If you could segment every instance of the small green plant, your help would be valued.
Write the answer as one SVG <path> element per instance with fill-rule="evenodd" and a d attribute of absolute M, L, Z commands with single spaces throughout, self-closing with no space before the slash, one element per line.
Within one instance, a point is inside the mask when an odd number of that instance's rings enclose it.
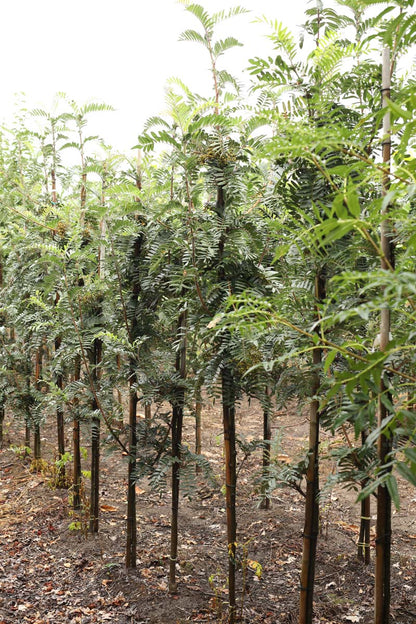
<path fill-rule="evenodd" d="M 81 481 L 79 494 L 81 503 L 79 509 L 69 509 L 69 517 L 73 519 L 68 526 L 69 530 L 78 532 L 85 537 L 87 537 L 89 527 L 90 513 L 90 507 L 88 498 L 85 491 L 84 483 Z M 73 503 L 73 492 L 70 492 L 68 502 L 71 507 Z"/>
<path fill-rule="evenodd" d="M 58 469 L 66 467 L 68 463 L 72 462 L 73 458 L 72 454 L 69 452 L 65 452 L 59 459 L 55 460 L 55 465 Z"/>
<path fill-rule="evenodd" d="M 215 614 L 217 622 L 221 624 L 227 620 L 228 614 L 224 613 L 223 604 L 224 601 L 222 595 L 226 590 L 226 582 L 219 571 L 216 572 L 218 573 L 214 573 L 209 576 L 208 580 L 213 596 L 211 599 L 211 607 Z"/>
<path fill-rule="evenodd" d="M 24 459 L 31 455 L 32 451 L 29 446 L 12 444 L 9 449 L 20 459 Z"/>
<path fill-rule="evenodd" d="M 47 485 L 53 489 L 60 488 L 69 488 L 72 482 L 72 477 L 68 470 L 68 466 L 72 461 L 73 458 L 71 452 L 66 452 L 57 459 L 56 459 L 54 463 L 50 465 L 50 479 Z"/>

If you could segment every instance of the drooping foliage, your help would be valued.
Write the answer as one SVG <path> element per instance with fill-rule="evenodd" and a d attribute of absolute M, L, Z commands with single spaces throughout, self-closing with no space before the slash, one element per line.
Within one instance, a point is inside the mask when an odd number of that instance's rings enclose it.
<path fill-rule="evenodd" d="M 307 9 L 300 40 L 281 23 L 262 17 L 272 49 L 269 57 L 250 60 L 251 94 L 243 97 L 240 84 L 222 65 L 228 50 L 241 45 L 236 37 L 216 38 L 218 24 L 246 12 L 240 7 L 211 14 L 197 3 L 182 2 L 198 25 L 179 35 L 184 44 L 203 46 L 212 75 L 212 97 L 201 97 L 176 77 L 168 83 L 165 115 L 150 118 L 138 140 L 139 159 L 113 153 L 100 138 L 88 135 L 88 116 L 111 110 L 98 102 L 80 106 L 60 93 L 51 111 L 19 112 L 12 126 L 0 135 L 0 267 L 1 309 L 0 428 L 7 408 L 26 425 L 25 447 L 33 446 L 36 467 L 41 469 L 40 431 L 46 419 L 56 418 L 60 485 L 70 486 L 76 514 L 85 503 L 85 474 L 81 470 L 80 432 L 92 445 L 90 531 L 98 530 L 99 458 L 106 428 L 107 445 L 121 450 L 128 462 L 127 567 L 136 568 L 136 482 L 144 477 L 161 495 L 166 492 L 168 474 L 172 477 L 172 523 L 170 561 L 170 591 L 177 592 L 176 561 L 180 547 L 179 492 L 191 497 L 201 473 L 218 487 L 206 458 L 182 445 L 182 418 L 197 412 L 204 396 L 221 400 L 223 410 L 228 571 L 229 622 L 236 622 L 239 577 L 238 500 L 238 463 L 258 448 L 264 453 L 257 480 L 261 499 L 268 502 L 275 488 L 287 484 L 306 496 L 299 622 L 311 623 L 320 498 L 337 482 L 358 491 L 363 519 L 368 517 L 371 494 L 386 492 L 398 508 L 398 476 L 416 486 L 415 419 L 415 168 L 416 102 L 414 76 L 399 71 L 400 60 L 415 43 L 416 23 L 410 0 L 395 0 L 385 7 L 375 0 L 338 0 L 336 10 L 320 3 Z M 293 398 L 309 413 L 311 426 L 308 448 L 301 460 L 282 467 L 273 456 L 269 417 L 272 405 L 283 407 Z M 240 437 L 235 417 L 243 396 L 258 398 L 264 411 L 264 441 L 248 443 Z M 344 441 L 333 454 L 338 470 L 326 485 L 319 480 L 319 436 L 322 429 Z M 381 46 L 391 49 L 391 91 L 380 100 L 381 68 L 377 51 Z M 72 471 L 66 469 L 63 431 L 73 422 Z M 379 318 L 388 308 L 392 331 L 380 350 Z M 369 525 L 363 523 L 360 543 L 368 560 Z M 382 456 L 374 451 L 379 439 L 395 441 Z M 389 608 L 376 611 L 376 624 L 386 621 Z M 383 116 L 393 119 L 390 131 L 382 131 Z M 395 252 L 389 260 L 384 250 L 386 238 Z M 393 147 L 388 159 L 381 157 L 387 143 Z M 122 419 L 128 403 L 127 437 Z"/>

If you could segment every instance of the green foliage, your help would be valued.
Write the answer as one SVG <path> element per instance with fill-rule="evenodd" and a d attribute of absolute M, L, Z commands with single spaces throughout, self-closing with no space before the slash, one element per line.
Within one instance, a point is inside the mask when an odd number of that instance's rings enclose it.
<path fill-rule="evenodd" d="M 237 401 L 245 394 L 269 405 L 265 387 L 271 388 L 278 406 L 297 396 L 303 404 L 312 398 L 314 374 L 320 374 L 321 425 L 334 434 L 349 428 L 357 441 L 364 430 L 369 432 L 366 445 L 336 450 L 338 478 L 350 488 L 367 479 L 364 496 L 383 483 L 398 505 L 395 470 L 412 484 L 416 483 L 415 430 L 415 252 L 416 100 L 413 76 L 395 77 L 396 60 L 415 43 L 416 19 L 409 0 L 395 0 L 386 7 L 376 0 L 339 0 L 335 9 L 317 5 L 306 10 L 302 39 L 294 36 L 282 23 L 264 17 L 258 20 L 269 28 L 270 54 L 250 60 L 252 91 L 258 99 L 250 109 L 240 96 L 240 85 L 222 64 L 226 52 L 241 45 L 235 36 L 216 37 L 216 27 L 228 19 L 246 14 L 242 7 L 210 13 L 203 6 L 183 0 L 185 10 L 197 20 L 197 28 L 183 31 L 180 40 L 205 47 L 214 82 L 211 97 L 198 96 L 178 78 L 168 81 L 166 114 L 150 117 L 137 144 L 145 153 L 138 163 L 110 151 L 101 139 L 88 133 L 89 115 L 112 110 L 102 103 L 77 104 L 61 93 L 50 110 L 20 111 L 10 129 L 2 130 L 0 146 L 1 177 L 0 256 L 1 269 L 0 394 L 34 431 L 59 406 L 69 418 L 88 422 L 97 417 L 110 429 L 122 410 L 115 393 L 134 374 L 133 390 L 143 402 L 173 402 L 184 392 L 186 409 L 201 382 L 212 396 L 220 395 L 223 370 L 232 370 L 234 395 Z M 161 494 L 172 466 L 169 415 L 158 408 L 152 422 L 138 422 L 139 453 L 135 478 L 148 477 L 153 488 Z M 308 454 L 290 466 L 274 462 L 263 477 L 270 491 L 285 483 L 301 491 Z M 385 110 L 380 107 L 380 67 L 371 49 L 377 43 L 393 49 L 392 91 Z M 212 478 L 207 460 L 182 447 L 181 477 L 185 496 L 195 493 L 195 464 L 208 479 Z M 389 192 L 382 198 L 381 189 L 387 172 L 381 162 L 381 120 L 387 109 L 391 113 L 393 150 Z M 388 208 L 391 212 L 396 253 L 396 266 L 380 270 L 380 228 Z M 380 474 L 371 450 L 381 432 L 399 441 L 390 458 L 392 472 Z M 376 347 L 380 311 L 388 307 L 392 315 L 392 338 L 382 353 Z M 186 334 L 190 375 L 184 382 L 174 363 Z M 391 411 L 391 419 L 376 428 L 375 417 L 379 401 Z M 317 275 L 326 279 L 326 296 L 318 302 L 314 292 Z M 45 356 L 41 379 L 35 380 L 34 361 L 39 348 Z M 103 343 L 102 361 L 95 365 L 90 356 L 96 339 Z M 176 332 L 178 316 L 187 311 L 187 332 Z M 260 445 L 239 440 L 244 456 Z M 322 350 L 322 367 L 312 364 L 312 353 Z M 67 149 L 76 154 L 78 165 L 67 165 Z M 73 379 L 74 364 L 81 361 L 80 379 Z M 381 378 L 388 390 L 379 392 Z"/>

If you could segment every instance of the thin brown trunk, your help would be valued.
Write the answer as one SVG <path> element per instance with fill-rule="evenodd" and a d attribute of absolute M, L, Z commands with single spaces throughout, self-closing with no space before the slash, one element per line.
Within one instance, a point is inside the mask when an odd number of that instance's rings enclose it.
<path fill-rule="evenodd" d="M 370 563 L 370 545 L 371 511 L 371 501 L 370 496 L 368 496 L 361 501 L 361 507 L 360 528 L 357 555 L 358 559 L 367 565 Z M 364 446 L 367 437 L 367 433 L 365 430 L 361 432 L 361 437 L 362 445 Z M 364 479 L 361 483 L 362 490 L 368 483 L 368 479 Z"/>
<path fill-rule="evenodd" d="M 34 425 L 34 457 L 35 461 L 41 459 L 41 440 L 40 423 L 38 419 L 40 415 L 37 415 Z M 35 359 L 35 387 L 38 392 L 41 388 L 42 364 L 42 347 L 40 347 L 36 350 Z"/>
<path fill-rule="evenodd" d="M 129 452 L 128 475 L 127 510 L 127 526 L 126 553 L 125 564 L 127 568 L 136 568 L 137 562 L 137 530 L 136 507 L 135 470 L 137 450 L 137 412 L 138 400 L 136 388 L 135 364 L 132 360 L 130 367 L 130 377 L 129 382 L 130 386 L 129 405 Z"/>
<path fill-rule="evenodd" d="M 4 447 L 3 446 L 3 441 L 4 431 L 3 433 L 4 423 L 5 414 L 4 405 L 4 401 L 3 397 L 0 401 L 0 448 Z M 3 286 L 3 264 L 0 258 L 0 288 L 4 287 Z"/>
<path fill-rule="evenodd" d="M 91 355 L 92 372 L 93 398 L 91 404 L 92 413 L 91 426 L 91 485 L 89 531 L 92 533 L 98 533 L 99 527 L 99 505 L 100 467 L 100 423 L 98 399 L 98 394 L 100 389 L 102 353 L 103 344 L 101 339 L 94 338 Z M 100 233 L 101 243 L 99 246 L 97 269 L 98 279 L 104 279 L 105 275 L 105 244 L 104 244 L 107 228 L 105 218 L 102 218 L 100 222 Z M 101 205 L 104 209 L 106 204 L 105 199 L 107 165 L 104 161 L 103 169 L 101 201 Z M 102 306 L 100 302 L 94 311 L 94 315 L 100 320 L 102 316 Z"/>
<path fill-rule="evenodd" d="M 229 566 L 228 571 L 229 599 L 229 623 L 234 624 L 236 617 L 236 538 L 237 531 L 236 510 L 236 442 L 235 419 L 235 392 L 233 374 L 230 368 L 224 367 L 222 371 L 222 398 L 224 441 L 226 490 L 227 532 Z"/>
<path fill-rule="evenodd" d="M 375 581 L 375 624 L 389 624 L 390 620 L 390 607 L 391 589 L 390 585 L 391 557 L 391 497 L 386 487 L 380 486 L 377 492 L 377 510 L 376 533 L 376 558 Z M 379 457 L 383 458 L 382 463 L 386 463 L 388 455 L 391 451 L 391 442 L 382 435 L 379 439 L 378 449 Z"/>
<path fill-rule="evenodd" d="M 152 417 L 151 404 L 149 403 L 145 403 L 144 407 L 144 411 L 146 428 L 148 429 L 150 426 L 151 421 Z"/>
<path fill-rule="evenodd" d="M 198 382 L 195 395 L 195 454 L 200 455 L 202 451 L 202 408 L 203 404 L 202 399 L 201 384 Z M 201 469 L 199 465 L 196 465 L 196 473 L 200 473 Z"/>
<path fill-rule="evenodd" d="M 264 409 L 263 414 L 263 440 L 264 442 L 262 464 L 263 466 L 263 480 L 267 480 L 268 475 L 268 471 L 270 464 L 270 449 L 271 433 L 270 410 L 270 405 L 268 402 Z M 263 498 L 261 504 L 261 508 L 266 510 L 270 509 L 270 499 L 264 492 L 267 488 L 266 483 L 263 488 Z M 266 394 L 268 398 L 270 395 L 270 389 L 266 386 Z"/>
<path fill-rule="evenodd" d="M 25 449 L 31 449 L 31 385 L 30 364 L 25 372 L 26 399 L 27 398 L 26 404 L 25 415 Z M 15 334 L 13 328 L 11 331 Z M 26 451 L 27 454 L 30 451 Z M 14 334 L 13 337 L 14 340 Z"/>
<path fill-rule="evenodd" d="M 34 438 L 34 446 L 33 450 L 34 454 L 34 459 L 37 460 L 41 459 L 41 436 L 40 427 L 39 423 L 35 423 L 34 428 L 33 436 Z"/>
<path fill-rule="evenodd" d="M 57 440 L 58 450 L 58 459 L 61 459 L 65 452 L 65 439 L 64 416 L 64 412 L 62 404 L 61 397 L 58 397 L 58 401 L 56 409 Z M 60 393 L 63 389 L 63 376 L 62 372 L 57 372 L 55 378 L 56 387 Z M 58 478 L 61 485 L 65 482 L 65 465 L 59 465 L 59 471 Z M 61 338 L 58 336 L 55 340 L 55 353 L 61 348 Z"/>
<path fill-rule="evenodd" d="M 391 566 L 391 498 L 386 486 L 380 485 L 377 492 L 376 553 L 375 584 L 375 624 L 388 624 L 390 620 L 390 608 L 391 590 L 390 586 Z M 392 224 L 388 216 L 388 206 L 385 211 L 385 217 L 381 225 L 380 241 L 383 254 L 381 261 L 382 270 L 387 271 L 394 266 L 394 247 L 391 232 Z M 391 155 L 390 124 L 390 113 L 386 112 L 383 122 L 383 161 L 386 172 L 383 179 L 383 196 L 388 193 L 390 185 L 390 159 Z M 390 95 L 390 52 L 387 47 L 383 52 L 382 84 L 383 106 L 386 106 Z M 392 446 L 392 440 L 381 433 L 378 440 L 378 458 L 381 472 L 391 471 L 390 467 L 383 467 L 388 462 Z M 390 329 L 391 325 L 390 310 L 387 306 L 381 310 L 380 329 L 380 350 L 384 352 L 390 339 Z M 380 398 L 379 402 L 378 425 L 380 428 L 383 422 L 390 416 L 390 412 Z M 391 400 L 391 393 L 383 375 L 380 386 L 380 396 L 386 396 Z"/>
<path fill-rule="evenodd" d="M 98 387 L 100 375 L 99 368 L 102 357 L 102 341 L 96 338 L 93 344 L 93 351 L 92 355 L 93 365 L 93 381 L 95 388 L 94 396 L 91 407 L 94 415 L 93 414 L 91 425 L 91 485 L 90 508 L 89 531 L 92 533 L 97 533 L 99 529 L 99 495 L 100 473 L 100 419 L 97 415 L 98 409 L 96 394 Z"/>
<path fill-rule="evenodd" d="M 180 482 L 179 478 L 180 462 L 180 447 L 182 434 L 183 414 L 183 408 L 179 405 L 174 405 L 172 416 L 172 454 L 173 458 L 172 471 L 172 496 L 171 519 L 170 565 L 169 570 L 169 592 L 173 594 L 177 593 L 176 569 L 178 545 L 179 509 L 179 490 Z"/>
<path fill-rule="evenodd" d="M 80 423 L 78 414 L 76 412 L 73 422 L 73 509 L 78 511 L 81 507 L 81 463 L 80 440 Z M 81 374 L 81 359 L 77 355 L 74 366 L 74 381 L 79 381 Z M 74 398 L 73 405 L 75 412 L 77 411 L 78 403 L 78 399 Z"/>
<path fill-rule="evenodd" d="M 91 449 L 91 486 L 90 507 L 89 530 L 92 533 L 97 533 L 99 529 L 99 490 L 100 476 L 99 472 L 100 460 L 100 419 L 96 417 L 93 417 L 91 427 L 91 436 L 92 440 Z"/>
<path fill-rule="evenodd" d="M 128 476 L 127 506 L 126 551 L 125 563 L 127 568 L 136 568 L 137 562 L 137 528 L 136 505 L 136 490 L 135 486 L 136 468 L 137 446 L 137 411 L 138 403 L 137 388 L 136 359 L 132 357 L 129 364 L 129 453 Z M 139 235 L 134 242 L 134 267 L 131 292 L 131 299 L 133 314 L 130 326 L 128 330 L 131 344 L 138 336 L 138 325 L 136 316 L 137 306 L 137 302 L 140 291 L 140 285 L 135 275 L 138 265 L 141 249 L 142 239 Z M 135 184 L 140 188 L 140 180 L 138 177 Z"/>
<path fill-rule="evenodd" d="M 183 414 L 185 395 L 184 382 L 186 378 L 186 322 L 187 316 L 185 311 L 180 314 L 178 322 L 177 333 L 180 343 L 176 357 L 175 368 L 179 378 L 175 397 L 172 406 L 172 494 L 171 529 L 170 563 L 169 576 L 169 593 L 177 593 L 176 569 L 178 545 L 179 507 L 180 473 Z"/>
<path fill-rule="evenodd" d="M 25 448 L 30 449 L 31 440 L 31 436 L 29 423 L 28 418 L 26 418 L 25 425 Z"/>
<path fill-rule="evenodd" d="M 225 361 L 221 373 L 224 444 L 225 478 L 228 555 L 229 624 L 234 624 L 236 619 L 236 539 L 237 531 L 236 508 L 236 486 L 237 482 L 236 461 L 236 439 L 235 416 L 236 388 L 233 371 Z M 225 230 L 221 234 L 218 244 L 218 283 L 225 285 L 227 280 L 224 262 L 224 257 L 227 231 Z M 223 220 L 226 208 L 226 200 L 224 187 L 218 185 L 215 211 L 220 219 Z"/>
<path fill-rule="evenodd" d="M 4 404 L 2 400 L 0 403 L 0 448 L 3 448 L 3 437 L 4 435 L 3 430 L 5 414 Z"/>
<path fill-rule="evenodd" d="M 312 398 L 309 413 L 309 461 L 306 476 L 306 494 L 301 575 L 299 624 L 312 624 L 313 618 L 313 598 L 315 575 L 316 552 L 319 529 L 319 435 L 320 423 L 319 402 L 318 398 Z M 313 372 L 311 397 L 316 397 L 320 387 L 320 375 L 319 370 L 322 359 L 322 352 L 319 347 L 313 350 Z M 316 277 L 315 290 L 316 306 L 325 299 L 325 280 L 324 273 L 320 272 Z M 317 308 L 317 320 L 320 312 Z"/>

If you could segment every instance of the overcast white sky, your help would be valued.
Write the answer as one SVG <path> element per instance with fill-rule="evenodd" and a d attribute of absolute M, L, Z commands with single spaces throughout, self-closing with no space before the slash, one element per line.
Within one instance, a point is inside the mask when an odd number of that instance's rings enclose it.
<path fill-rule="evenodd" d="M 117 149 L 126 150 L 134 144 L 146 118 L 162 112 L 164 104 L 164 88 L 169 77 L 178 76 L 195 91 L 210 93 L 211 85 L 208 70 L 208 60 L 196 44 L 178 41 L 179 34 L 187 28 L 197 28 L 197 23 L 176 0 L 55 0 L 3 0 L 0 39 L 0 57 L 2 61 L 2 94 L 0 100 L 0 119 L 7 122 L 11 119 L 16 93 L 25 92 L 29 108 L 36 106 L 49 108 L 55 93 L 62 90 L 81 104 L 90 99 L 107 102 L 118 110 L 114 113 L 97 113 L 93 131 L 98 133 Z M 254 55 L 265 56 L 271 50 L 265 37 L 266 27 L 249 23 L 257 16 L 264 15 L 281 20 L 294 29 L 303 22 L 305 9 L 310 5 L 307 0 L 196 0 L 210 12 L 239 4 L 252 11 L 249 15 L 225 22 L 222 33 L 236 37 L 246 46 L 224 56 L 224 66 L 235 72 L 247 65 L 247 59 Z"/>
<path fill-rule="evenodd" d="M 50 109 L 54 94 L 61 90 L 80 104 L 90 100 L 103 101 L 116 109 L 115 113 L 98 113 L 91 117 L 90 132 L 98 134 L 117 149 L 125 151 L 134 145 L 146 119 L 163 112 L 165 86 L 169 77 L 178 76 L 195 91 L 209 95 L 212 88 L 208 57 L 201 47 L 193 43 L 177 41 L 180 33 L 187 28 L 198 28 L 198 21 L 176 0 L 2 0 L 0 35 L 1 78 L 0 121 L 11 122 L 17 92 L 25 93 L 28 106 Z M 255 18 L 263 15 L 282 22 L 296 32 L 305 19 L 304 11 L 315 4 L 317 0 L 195 0 L 211 12 L 237 5 L 244 6 L 251 13 L 225 22 L 218 33 L 221 37 L 231 35 L 239 39 L 245 46 L 231 51 L 222 57 L 224 67 L 236 75 L 247 66 L 249 57 L 269 55 L 272 46 L 265 36 L 268 31 L 267 26 L 252 23 Z M 333 0 L 324 0 L 324 6 L 333 5 Z"/>

